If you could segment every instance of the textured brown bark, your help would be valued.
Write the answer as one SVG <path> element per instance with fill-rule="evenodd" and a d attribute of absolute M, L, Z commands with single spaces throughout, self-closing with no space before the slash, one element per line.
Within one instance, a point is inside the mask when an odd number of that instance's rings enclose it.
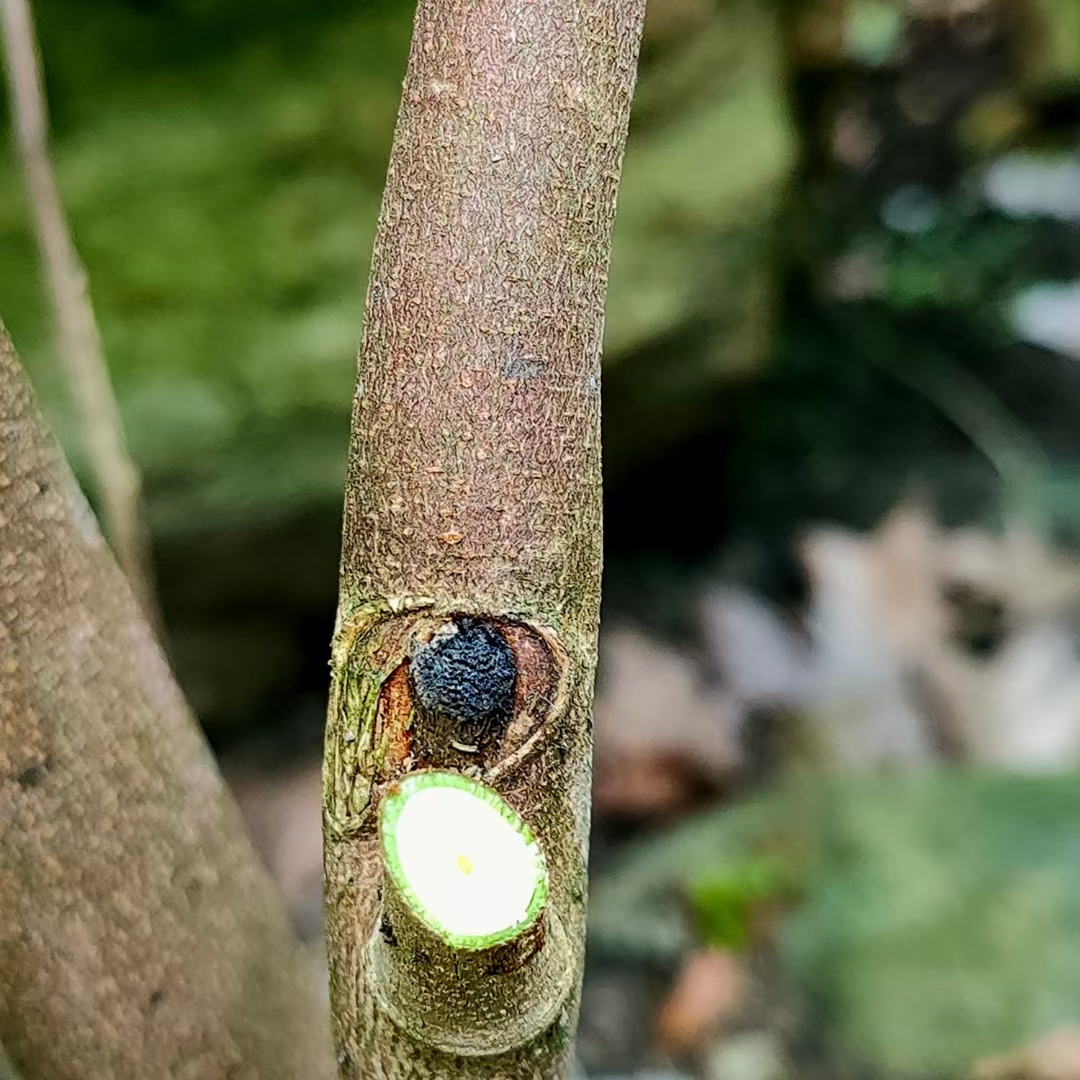
<path fill-rule="evenodd" d="M 339 614 L 326 751 L 326 872 L 331 988 L 342 1078 L 547 1078 L 565 1075 L 576 1017 L 583 948 L 591 749 L 591 702 L 600 589 L 600 353 L 610 240 L 645 0 L 420 0 L 373 260 L 350 446 Z M 380 792 L 397 777 L 421 765 L 464 769 L 499 791 L 528 821 L 545 849 L 552 889 L 545 917 L 559 923 L 535 961 L 554 973 L 529 992 L 562 1001 L 555 1023 L 534 1031 L 521 977 L 475 976 L 469 964 L 427 963 L 436 994 L 478 1002 L 470 1055 L 456 1055 L 409 1020 L 410 1002 L 402 992 L 395 1024 L 377 1001 L 394 986 L 374 985 L 388 953 L 376 937 L 383 875 L 375 834 Z M 409 675 L 418 644 L 461 615 L 495 626 L 514 651 L 517 679 L 514 712 L 505 730 L 440 746 L 435 718 L 414 702 Z M 485 1048 L 482 1016 L 500 1011 L 520 1026 L 514 1037 L 492 1032 Z"/>
<path fill-rule="evenodd" d="M 6 334 L 0 326 L 0 1039 L 14 1066 L 29 1076 L 57 1080 L 108 1077 L 119 1080 L 324 1077 L 334 1072 L 319 996 L 276 892 L 244 835 L 237 811 L 159 650 L 59 451 L 47 433 Z"/>

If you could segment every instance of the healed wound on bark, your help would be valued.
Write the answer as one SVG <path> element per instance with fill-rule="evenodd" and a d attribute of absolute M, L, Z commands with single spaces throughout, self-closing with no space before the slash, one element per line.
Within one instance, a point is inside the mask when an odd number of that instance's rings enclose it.
<path fill-rule="evenodd" d="M 326 818 L 328 846 L 374 846 L 387 805 L 399 795 L 402 780 L 450 775 L 476 787 L 481 796 L 502 803 L 497 790 L 510 792 L 545 862 L 543 900 L 534 917 L 498 940 L 461 941 L 450 928 L 425 917 L 388 869 L 384 850 L 370 855 L 378 875 L 376 921 L 367 940 L 354 943 L 364 951 L 366 991 L 386 1016 L 427 1046 L 468 1056 L 508 1052 L 534 1041 L 559 1021 L 568 1029 L 571 1014 L 565 1010 L 577 976 L 577 957 L 560 910 L 561 893 L 549 895 L 549 872 L 558 886 L 573 874 L 575 903 L 583 900 L 584 857 L 576 825 L 587 815 L 586 792 L 571 792 L 560 778 L 576 735 L 566 709 L 571 661 L 552 630 L 519 620 L 440 611 L 432 600 L 414 600 L 397 613 L 384 605 L 369 605 L 349 619 L 338 637 L 326 759 Z M 472 837 L 449 833 L 450 855 L 472 873 Z M 556 848 L 549 865 L 547 846 Z"/>
<path fill-rule="evenodd" d="M 339 608 L 326 746 L 325 791 L 327 911 L 333 1006 L 342 1077 L 557 1077 L 565 1073 L 576 1013 L 583 950 L 591 743 L 590 716 L 600 576 L 599 360 L 610 236 L 645 0 L 420 0 L 372 265 L 350 443 Z M 408 778 L 427 768 L 471 777 L 520 816 L 541 849 L 547 882 L 543 913 L 497 958 L 439 941 L 390 879 L 380 844 L 381 809 Z"/>

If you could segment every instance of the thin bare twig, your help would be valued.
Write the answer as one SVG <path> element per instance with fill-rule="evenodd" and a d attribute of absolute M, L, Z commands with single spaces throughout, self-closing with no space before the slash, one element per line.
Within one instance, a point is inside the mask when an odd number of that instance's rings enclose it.
<path fill-rule="evenodd" d="M 122 425 L 88 291 L 87 277 L 70 234 L 49 158 L 47 114 L 37 45 L 28 0 L 0 0 L 5 46 L 5 59 L 16 139 L 33 211 L 37 238 L 60 339 L 60 348 L 81 422 L 88 461 L 101 504 L 105 532 L 145 612 L 154 620 L 158 612 L 153 589 L 148 540 L 139 516 L 140 477 L 126 447 Z"/>

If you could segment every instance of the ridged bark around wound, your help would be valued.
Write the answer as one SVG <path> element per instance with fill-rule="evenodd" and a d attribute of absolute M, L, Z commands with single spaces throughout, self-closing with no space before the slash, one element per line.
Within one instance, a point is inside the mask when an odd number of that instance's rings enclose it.
<path fill-rule="evenodd" d="M 424 601 L 416 607 L 367 606 L 339 630 L 331 713 L 328 725 L 325 779 L 328 808 L 338 804 L 340 812 L 326 816 L 327 908 L 332 994 L 343 1076 L 356 1077 L 459 1076 L 468 1079 L 527 1076 L 559 1076 L 565 1068 L 575 1020 L 584 935 L 590 753 L 591 651 L 579 649 L 573 657 L 548 627 L 523 621 L 497 625 L 513 644 L 520 683 L 516 711 L 503 741 L 470 766 L 477 780 L 503 794 L 541 842 L 548 868 L 548 895 L 540 949 L 524 952 L 522 966 L 477 964 L 474 957 L 455 959 L 454 950 L 417 944 L 426 932 L 413 921 L 402 925 L 402 910 L 383 860 L 378 831 L 379 807 L 388 789 L 418 766 L 411 750 L 416 728 L 424 713 L 401 695 L 399 673 L 410 652 L 410 642 L 463 612 L 460 603 L 445 612 Z M 477 1001 L 474 1031 L 464 1031 L 462 1010 L 449 1009 L 442 1023 L 433 1023 L 427 1005 L 442 999 Z M 390 953 L 379 937 L 385 931 L 398 946 L 423 948 L 423 978 L 404 967 L 404 953 Z M 386 997 L 396 991 L 414 994 L 421 1000 L 387 1008 Z M 482 1015 L 519 1014 L 520 1022 L 480 1023 Z M 550 1004 L 550 1026 L 538 1032 L 533 1021 Z M 364 800 L 340 799 L 340 792 L 355 792 L 361 775 Z M 522 1034 L 513 1050 L 505 1050 L 508 1029 Z M 537 1001 L 524 1004 L 522 987 L 528 985 Z M 413 1072 L 420 1062 L 430 1073 Z"/>

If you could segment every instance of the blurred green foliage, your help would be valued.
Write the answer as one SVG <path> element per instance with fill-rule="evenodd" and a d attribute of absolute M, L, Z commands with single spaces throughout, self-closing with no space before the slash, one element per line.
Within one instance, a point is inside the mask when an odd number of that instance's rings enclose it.
<path fill-rule="evenodd" d="M 1072 776 L 1024 777 L 973 771 L 943 770 L 916 776 L 862 777 L 781 788 L 754 802 L 702 817 L 645 843 L 595 882 L 591 908 L 590 939 L 596 947 L 650 958 L 673 957 L 688 945 L 694 922 L 699 939 L 739 947 L 746 939 L 749 909 L 762 898 L 796 897 L 776 939 L 781 992 L 794 1010 L 809 1054 L 836 1080 L 870 1075 L 915 1080 L 966 1075 L 973 1061 L 1027 1041 L 1080 1014 L 1080 866 L 1080 785 Z"/>
<path fill-rule="evenodd" d="M 977 1057 L 1006 1050 L 1077 1017 L 1080 1008 L 1080 838 L 1074 825 L 1080 814 L 1080 785 L 1073 777 L 1029 778 L 943 772 L 909 779 L 858 784 L 835 792 L 823 816 L 820 858 L 811 876 L 809 898 L 785 926 L 781 949 L 817 1017 L 828 1026 L 833 1052 L 852 1069 L 865 1062 L 879 1075 L 912 1078 L 964 1074 Z"/>
<path fill-rule="evenodd" d="M 130 444 L 146 476 L 151 523 L 157 535 L 210 532 L 300 513 L 313 504 L 339 503 L 364 285 L 410 32 L 412 3 L 401 0 L 307 6 L 298 0 L 212 5 L 189 0 L 104 1 L 44 0 L 36 6 L 56 128 L 54 153 L 63 195 L 89 279 Z M 753 0 L 730 0 L 715 12 L 697 13 L 692 35 L 655 39 L 642 71 L 640 105 L 623 185 L 608 320 L 608 357 L 613 361 L 695 319 L 712 325 L 700 349 L 672 357 L 663 382 L 677 412 L 690 388 L 761 361 L 768 345 L 774 265 L 766 258 L 747 263 L 745 253 L 767 243 L 791 158 L 791 139 L 776 88 L 780 67 L 775 13 Z M 74 463 L 82 458 L 43 302 L 22 186 L 11 152 L 0 163 L 0 307 Z M 741 147 L 737 159 L 715 152 L 727 144 Z"/>
<path fill-rule="evenodd" d="M 302 17 L 297 4 L 226 10 L 188 2 L 140 8 L 116 2 L 90 5 L 54 2 L 38 6 L 42 47 L 58 120 L 55 154 L 60 184 L 85 264 L 133 453 L 147 474 L 154 528 L 213 528 L 340 494 L 354 353 L 361 321 L 364 267 L 372 238 L 410 27 L 405 5 L 340 6 Z M 80 459 L 37 275 L 20 178 L 8 154 L 0 178 L 0 305 L 70 452 Z"/>
<path fill-rule="evenodd" d="M 1032 58 L 1035 78 L 1040 82 L 1051 87 L 1073 85 L 1080 71 L 1080 4 L 1075 0 L 1037 0 L 1037 8 L 1041 17 L 1052 30 L 1047 36 L 1045 49 L 1037 56 Z"/>
<path fill-rule="evenodd" d="M 751 944 L 755 911 L 765 902 L 781 899 L 787 891 L 787 875 L 783 867 L 774 861 L 763 858 L 750 858 L 719 866 L 691 885 L 691 898 L 696 918 L 696 932 L 708 945 L 743 950 Z"/>

